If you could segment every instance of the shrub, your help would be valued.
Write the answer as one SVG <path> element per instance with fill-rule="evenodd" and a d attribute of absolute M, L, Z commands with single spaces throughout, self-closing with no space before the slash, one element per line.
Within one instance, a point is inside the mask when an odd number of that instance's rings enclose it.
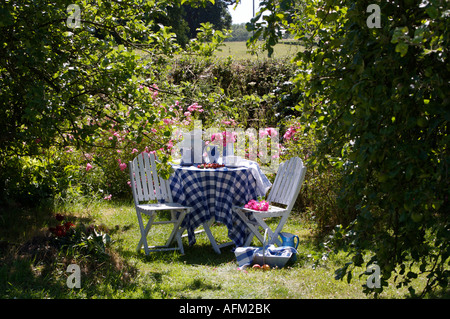
<path fill-rule="evenodd" d="M 260 15 L 252 19 L 251 28 L 257 36 L 263 33 L 270 54 L 281 35 L 281 28 L 286 27 L 302 41 L 305 49 L 297 54 L 295 61 L 299 69 L 294 83 L 305 92 L 305 105 L 319 99 L 323 101 L 304 114 L 304 121 L 309 123 L 320 142 L 316 151 L 319 167 L 326 168 L 331 162 L 334 168 L 345 169 L 339 199 L 343 205 L 352 205 L 357 211 L 357 218 L 346 230 L 346 234 L 352 234 L 350 245 L 352 260 L 339 271 L 338 278 L 351 280 L 354 267 L 376 263 L 381 269 L 382 279 L 380 289 L 365 289 L 370 293 L 379 294 L 388 284 L 386 279 L 394 275 L 397 280 L 397 286 L 410 285 L 411 279 L 425 272 L 428 280 L 421 296 L 438 287 L 448 289 L 449 230 L 448 197 L 450 184 L 448 180 L 449 154 L 448 122 L 450 118 L 448 68 L 449 39 L 448 16 L 450 5 L 449 1 L 384 1 L 377 5 L 380 21 L 379 27 L 373 29 L 369 22 L 374 16 L 361 14 L 372 6 L 372 1 L 357 1 L 335 0 L 301 2 L 288 8 L 286 1 L 267 0 L 259 12 L 270 11 L 270 17 L 264 19 L 266 24 L 257 21 Z M 374 254 L 368 259 L 362 258 L 367 253 Z M 411 294 L 415 295 L 414 289 L 410 287 Z M 294 17 L 291 22 L 285 17 Z"/>
<path fill-rule="evenodd" d="M 342 206 L 338 200 L 339 192 L 345 171 L 345 167 L 333 166 L 330 164 L 326 166 L 319 165 L 315 159 L 314 155 L 318 142 L 312 130 L 307 130 L 307 124 L 301 122 L 299 118 L 291 118 L 283 124 L 284 128 L 283 132 L 281 159 L 285 160 L 291 157 L 297 156 L 301 158 L 307 167 L 307 171 L 303 185 L 295 206 L 295 210 L 302 213 L 303 217 L 314 221 L 317 225 L 316 231 L 320 234 L 328 233 L 336 224 L 349 225 L 351 221 L 355 218 L 355 212 L 351 205 Z"/>
<path fill-rule="evenodd" d="M 91 224 L 87 226 L 80 222 L 77 226 L 65 218 L 67 217 L 60 214 L 56 214 L 55 219 L 57 224 L 48 228 L 51 235 L 51 243 L 66 255 L 75 256 L 79 254 L 92 256 L 96 258 L 104 258 L 107 253 L 106 249 L 111 242 L 111 238 L 108 233 L 108 229 L 102 225 Z"/>
<path fill-rule="evenodd" d="M 232 117 L 245 127 L 268 127 L 275 126 L 283 117 L 297 113 L 293 109 L 302 94 L 294 90 L 294 86 L 290 80 L 294 75 L 294 67 L 287 59 L 245 60 L 202 58 L 188 57 L 190 58 L 180 57 L 174 61 L 168 75 L 172 84 L 179 86 L 186 85 L 189 89 L 183 91 L 186 101 L 196 101 L 202 104 L 207 112 L 202 119 L 207 120 L 207 116 L 212 114 L 207 110 L 219 110 Z"/>

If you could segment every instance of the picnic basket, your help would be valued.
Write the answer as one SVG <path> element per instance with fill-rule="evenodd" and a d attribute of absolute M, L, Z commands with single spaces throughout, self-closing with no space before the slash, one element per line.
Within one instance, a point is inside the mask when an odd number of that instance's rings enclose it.
<path fill-rule="evenodd" d="M 253 257 L 253 264 L 258 264 L 262 265 L 266 264 L 270 266 L 271 268 L 275 267 L 280 268 L 284 267 L 288 261 L 289 261 L 293 254 L 291 250 L 287 250 L 283 251 L 280 250 L 281 254 L 270 254 L 267 252 L 267 248 L 266 240 L 268 243 L 268 229 L 266 229 L 264 235 L 264 241 L 262 249 L 262 252 L 256 251 Z M 281 248 L 283 247 L 278 247 Z"/>

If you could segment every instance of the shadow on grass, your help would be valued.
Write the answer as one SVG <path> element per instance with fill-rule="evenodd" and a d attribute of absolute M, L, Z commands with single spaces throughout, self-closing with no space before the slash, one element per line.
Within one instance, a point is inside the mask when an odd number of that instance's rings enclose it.
<path fill-rule="evenodd" d="M 221 249 L 221 254 L 217 254 L 213 249 L 210 244 L 196 244 L 196 245 L 185 247 L 185 255 L 181 256 L 181 260 L 187 264 L 197 265 L 216 266 L 231 262 L 236 260 L 234 253 L 232 251 L 233 246 L 229 246 Z"/>
<path fill-rule="evenodd" d="M 136 287 L 134 280 L 137 273 L 137 269 L 121 258 L 113 251 L 108 251 L 102 255 L 86 255 L 78 254 L 74 256 L 66 254 L 51 246 L 46 238 L 34 239 L 32 241 L 17 247 L 10 247 L 8 252 L 0 258 L 0 298 L 10 299 L 15 298 L 35 299 L 48 298 L 89 298 L 93 297 L 112 298 L 118 297 L 118 291 L 126 292 L 133 291 Z M 79 265 L 81 272 L 81 289 L 67 287 L 67 280 L 70 274 L 66 268 L 71 264 Z"/>
<path fill-rule="evenodd" d="M 28 299 L 41 298 L 89 298 L 93 296 L 110 297 L 116 297 L 117 291 L 132 291 L 137 287 L 133 282 L 138 270 L 123 259 L 114 250 L 107 248 L 102 254 L 82 251 L 69 252 L 60 247 L 48 230 L 55 218 L 51 210 L 38 211 L 34 215 L 20 209 L 14 217 L 12 211 L 7 213 L 6 224 L 2 226 L 9 231 L 2 234 L 0 249 L 0 298 L 24 298 Z M 68 288 L 67 283 L 68 273 L 67 268 L 71 264 L 80 265 L 82 289 Z M 78 217 L 66 214 L 64 221 L 70 221 L 77 224 L 94 225 L 94 220 L 88 217 Z M 24 218 L 33 221 L 32 226 L 22 223 Z M 111 230 L 109 234 L 113 235 L 117 230 Z M 18 233 L 22 235 L 15 238 Z"/>
<path fill-rule="evenodd" d="M 19 243 L 30 239 L 43 227 L 47 225 L 53 214 L 52 203 L 50 202 L 45 202 L 34 208 L 28 207 L 22 207 L 19 203 L 0 204 L 0 241 L 2 247 L 8 243 Z"/>
<path fill-rule="evenodd" d="M 234 261 L 235 261 L 235 255 L 231 250 L 233 246 L 226 247 L 221 250 L 221 254 L 218 254 L 214 251 L 209 243 L 198 243 L 192 246 L 184 245 L 185 254 L 183 255 L 178 251 L 173 251 L 151 252 L 146 256 L 143 248 L 139 253 L 134 250 L 123 250 L 119 248 L 117 251 L 125 260 L 134 258 L 144 263 L 160 262 L 165 263 L 171 263 L 175 262 L 192 265 L 217 266 Z"/>
<path fill-rule="evenodd" d="M 230 247 L 222 248 L 222 254 L 216 254 L 205 236 L 201 235 L 197 238 L 197 244 L 190 247 L 184 238 L 185 255 L 178 252 L 158 252 L 152 253 L 147 257 L 143 251 L 138 253 L 134 250 L 122 250 L 120 243 L 113 244 L 104 257 L 79 254 L 73 256 L 60 251 L 57 247 L 52 246 L 51 236 L 47 230 L 56 216 L 50 208 L 35 210 L 37 211 L 20 209 L 2 212 L 0 223 L 2 234 L 0 242 L 0 298 L 90 298 L 94 297 L 111 298 L 118 298 L 122 295 L 127 296 L 136 295 L 140 298 L 163 298 L 170 297 L 161 293 L 165 285 L 165 273 L 156 268 L 146 273 L 148 281 L 142 282 L 139 275 L 139 270 L 132 261 L 137 259 L 144 263 L 159 263 L 216 266 L 231 262 L 235 259 Z M 81 269 L 81 289 L 71 289 L 67 287 L 66 280 L 70 274 L 66 272 L 68 265 L 73 263 L 79 265 Z M 190 278 L 180 290 L 201 291 L 205 290 L 220 289 L 215 285 L 198 278 Z M 71 216 L 70 212 L 66 213 L 61 212 L 66 216 L 66 220 L 87 225 L 95 222 L 92 218 L 86 217 Z M 132 231 L 135 224 L 128 224 L 108 230 L 110 235 L 115 241 L 116 233 Z"/>

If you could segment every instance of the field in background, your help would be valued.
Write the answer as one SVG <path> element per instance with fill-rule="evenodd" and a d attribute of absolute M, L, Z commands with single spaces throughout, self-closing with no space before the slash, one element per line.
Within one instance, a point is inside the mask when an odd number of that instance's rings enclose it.
<path fill-rule="evenodd" d="M 225 42 L 220 51 L 216 52 L 216 56 L 224 58 L 231 56 L 236 59 L 255 59 L 259 57 L 263 58 L 267 57 L 267 52 L 263 52 L 261 49 L 261 43 L 256 50 L 256 54 L 252 54 L 250 50 L 246 47 L 246 42 Z M 295 45 L 281 42 L 277 44 L 274 48 L 274 58 L 285 58 L 283 57 L 291 58 L 295 56 L 303 47 L 299 45 Z"/>

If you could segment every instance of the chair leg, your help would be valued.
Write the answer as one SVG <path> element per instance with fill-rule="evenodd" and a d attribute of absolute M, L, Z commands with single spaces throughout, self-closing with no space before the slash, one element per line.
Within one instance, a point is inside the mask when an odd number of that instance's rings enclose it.
<path fill-rule="evenodd" d="M 275 238 L 272 237 L 271 243 L 274 244 L 278 245 L 276 246 L 281 246 L 282 244 L 280 240 L 279 239 L 279 234 L 283 228 L 288 219 L 289 215 L 286 215 L 282 216 L 277 227 L 273 233 L 273 236 L 275 236 Z"/>
<path fill-rule="evenodd" d="M 247 238 L 245 242 L 244 241 L 244 246 L 246 247 L 250 246 L 251 243 L 254 237 L 253 231 L 252 233 L 251 231 Z"/>
<path fill-rule="evenodd" d="M 179 249 L 182 254 L 184 254 L 184 249 L 181 238 L 182 230 L 180 230 L 180 226 L 187 212 L 185 211 L 180 211 L 178 218 L 173 220 L 173 229 L 167 241 L 165 246 L 159 246 L 151 247 L 153 251 L 174 250 Z M 156 216 L 156 213 L 151 214 L 147 223 L 145 227 L 143 221 L 141 213 L 139 211 L 138 216 L 138 220 L 140 228 L 141 236 L 137 246 L 137 252 L 139 252 L 144 245 L 145 254 L 149 256 L 150 248 L 148 245 L 147 238 L 150 229 Z M 172 248 L 168 248 L 175 238 L 177 240 L 178 248 Z"/>
<path fill-rule="evenodd" d="M 259 231 L 259 227 L 263 228 L 264 232 L 267 228 L 270 238 L 269 244 L 276 244 L 277 246 L 281 246 L 281 242 L 278 237 L 278 236 L 287 220 L 289 215 L 282 216 L 274 232 L 270 228 L 261 216 L 254 214 L 253 213 L 253 217 L 257 222 L 252 221 L 246 213 L 238 209 L 233 210 L 238 214 L 243 221 L 244 221 L 251 233 L 247 238 L 244 245 L 249 246 L 254 236 L 256 236 L 258 240 L 262 243 L 264 243 L 264 239 Z"/>
<path fill-rule="evenodd" d="M 184 248 L 182 242 L 182 238 L 181 236 L 184 231 L 185 230 L 180 228 L 181 224 L 185 217 L 185 215 L 189 212 L 187 211 L 180 211 L 177 219 L 175 219 L 176 221 L 174 224 L 173 232 L 172 232 L 177 241 L 179 250 L 181 254 L 184 254 Z M 176 218 L 176 212 L 172 212 L 174 218 Z M 170 242 L 167 244 L 170 245 Z"/>
<path fill-rule="evenodd" d="M 146 226 L 144 227 L 142 216 L 141 212 L 137 212 L 137 216 L 140 229 L 141 237 L 137 246 L 137 251 L 138 253 L 143 245 L 146 256 L 147 255 L 149 254 L 149 250 L 147 240 L 147 235 L 152 225 L 153 219 L 155 218 L 155 214 L 151 215 L 149 221 L 148 221 Z"/>
<path fill-rule="evenodd" d="M 205 232 L 214 250 L 217 254 L 221 254 L 220 248 L 219 247 L 210 229 L 211 224 L 214 222 L 214 219 L 212 219 L 202 224 L 203 228 L 203 230 L 196 230 L 194 233 L 195 235 L 200 233 Z M 187 237 L 188 235 L 189 234 L 184 234 L 183 236 L 184 231 L 186 231 L 186 227 L 180 229 L 181 238 L 182 237 Z"/>
<path fill-rule="evenodd" d="M 204 229 L 214 250 L 217 254 L 221 254 L 220 248 L 219 248 L 213 235 L 210 229 L 210 227 L 214 221 L 214 219 L 212 219 L 205 223 L 203 223 L 203 225 Z"/>
<path fill-rule="evenodd" d="M 174 224 L 172 231 L 166 243 L 166 246 L 170 246 L 170 245 L 176 237 L 179 231 L 180 226 L 187 212 L 185 211 L 179 211 L 179 214 L 177 218 L 176 215 L 177 212 L 173 211 L 171 213 L 172 218 L 171 220 Z"/>
<path fill-rule="evenodd" d="M 248 216 L 242 211 L 238 209 L 235 211 L 244 222 L 250 231 L 251 232 L 249 236 L 247 238 L 245 242 L 245 246 L 251 245 L 250 244 L 254 236 L 256 236 L 261 243 L 264 243 L 264 239 L 262 235 L 260 234 L 258 229 L 260 225 L 250 220 Z"/>
<path fill-rule="evenodd" d="M 183 256 L 184 254 L 184 247 L 182 241 L 182 236 L 181 238 L 182 232 L 182 230 L 178 230 L 176 237 L 176 238 L 180 252 Z"/>
<path fill-rule="evenodd" d="M 254 217 L 257 221 L 260 227 L 261 226 L 265 232 L 266 228 L 268 231 L 268 235 L 270 236 L 270 240 L 267 244 L 276 244 L 277 246 L 281 246 L 281 242 L 278 237 L 279 231 L 280 233 L 286 221 L 288 216 L 283 216 L 279 222 L 279 223 L 275 231 L 272 231 L 269 226 L 265 222 L 262 217 L 254 215 Z M 264 238 L 262 241 L 260 238 L 261 242 L 264 242 Z"/>

